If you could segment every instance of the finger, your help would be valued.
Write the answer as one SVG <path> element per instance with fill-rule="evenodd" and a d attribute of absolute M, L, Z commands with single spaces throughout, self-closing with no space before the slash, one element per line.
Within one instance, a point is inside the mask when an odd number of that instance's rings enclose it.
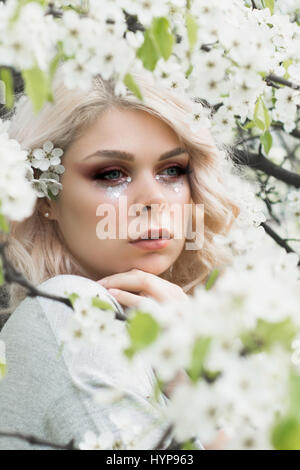
<path fill-rule="evenodd" d="M 140 294 L 146 294 L 154 297 L 158 300 L 164 300 L 166 297 L 166 284 L 168 284 L 168 289 L 172 289 L 172 287 L 178 287 L 150 273 L 145 272 L 141 270 L 133 269 L 133 270 L 123 273 L 114 274 L 103 279 L 97 282 L 107 288 L 115 288 Z"/>
<path fill-rule="evenodd" d="M 118 289 L 108 289 L 108 292 L 124 307 L 133 307 L 137 306 L 140 301 L 141 303 L 141 301 L 143 297 Z"/>

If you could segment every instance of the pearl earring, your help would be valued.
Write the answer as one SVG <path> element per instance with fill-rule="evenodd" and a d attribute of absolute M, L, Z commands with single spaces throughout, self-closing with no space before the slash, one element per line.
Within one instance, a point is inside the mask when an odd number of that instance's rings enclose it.
<path fill-rule="evenodd" d="M 44 214 L 45 217 L 49 217 L 49 213 L 47 212 L 45 213 Z"/>

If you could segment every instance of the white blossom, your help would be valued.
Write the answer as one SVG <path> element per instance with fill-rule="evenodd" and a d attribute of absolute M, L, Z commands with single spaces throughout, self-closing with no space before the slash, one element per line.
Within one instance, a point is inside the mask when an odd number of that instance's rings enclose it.
<path fill-rule="evenodd" d="M 113 434 L 109 431 L 103 431 L 98 437 L 93 431 L 86 431 L 84 435 L 84 440 L 79 443 L 79 450 L 110 450 L 114 449 L 114 444 L 115 446 L 116 440 Z"/>
<path fill-rule="evenodd" d="M 26 177 L 28 166 L 26 162 L 27 151 L 21 149 L 20 143 L 13 139 L 9 139 L 7 132 L 8 127 L 4 126 L 5 132 L 0 133 L 0 164 L 1 168 L 0 177 L 0 189 L 1 213 L 11 220 L 22 220 L 31 215 L 36 200 L 36 196 L 31 186 Z M 1 120 L 1 127 L 3 130 L 3 124 Z"/>

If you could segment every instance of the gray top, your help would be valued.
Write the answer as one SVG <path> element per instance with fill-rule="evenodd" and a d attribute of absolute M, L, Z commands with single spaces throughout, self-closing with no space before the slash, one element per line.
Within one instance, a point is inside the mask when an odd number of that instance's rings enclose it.
<path fill-rule="evenodd" d="M 0 431 L 27 434 L 65 446 L 72 438 L 76 446 L 84 439 L 85 431 L 93 431 L 96 435 L 108 430 L 120 437 L 118 427 L 109 419 L 109 414 L 124 408 L 124 404 L 97 404 L 89 391 L 89 387 L 121 383 L 128 397 L 126 408 L 137 423 L 143 426 L 143 430 L 140 449 L 151 449 L 158 443 L 166 428 L 159 419 L 158 406 L 166 406 L 167 398 L 161 394 L 159 405 L 154 406 L 149 399 L 155 378 L 153 371 L 145 366 L 142 362 L 138 362 L 133 374 L 125 358 L 122 364 L 112 344 L 84 345 L 78 353 L 71 352 L 66 346 L 59 355 L 60 340 L 58 333 L 73 312 L 71 308 L 60 302 L 38 296 L 25 298 L 9 318 L 0 333 L 0 337 L 6 344 L 7 371 L 5 376 L 0 382 Z M 45 292 L 66 297 L 66 293 L 76 292 L 80 295 L 99 295 L 103 300 L 110 301 L 120 312 L 124 313 L 121 306 L 104 287 L 94 281 L 84 277 L 73 275 L 58 275 L 42 283 L 38 287 Z M 14 437 L 0 437 L 0 450 L 50 450 L 49 446 L 32 444 Z M 197 448 L 203 449 L 201 443 L 197 440 Z"/>

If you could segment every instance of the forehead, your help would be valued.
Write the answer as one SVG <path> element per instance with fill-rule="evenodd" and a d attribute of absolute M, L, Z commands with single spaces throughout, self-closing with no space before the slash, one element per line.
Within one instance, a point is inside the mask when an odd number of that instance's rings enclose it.
<path fill-rule="evenodd" d="M 165 151 L 170 150 L 179 144 L 179 139 L 174 130 L 166 123 L 158 117 L 154 116 L 146 111 L 138 109 L 113 108 L 107 110 L 97 118 L 78 140 L 73 143 L 69 148 L 73 152 L 66 152 L 72 154 L 72 158 L 79 160 L 99 149 L 109 149 L 124 150 L 136 154 L 136 158 L 143 155 L 148 149 L 151 154 L 158 156 Z"/>

